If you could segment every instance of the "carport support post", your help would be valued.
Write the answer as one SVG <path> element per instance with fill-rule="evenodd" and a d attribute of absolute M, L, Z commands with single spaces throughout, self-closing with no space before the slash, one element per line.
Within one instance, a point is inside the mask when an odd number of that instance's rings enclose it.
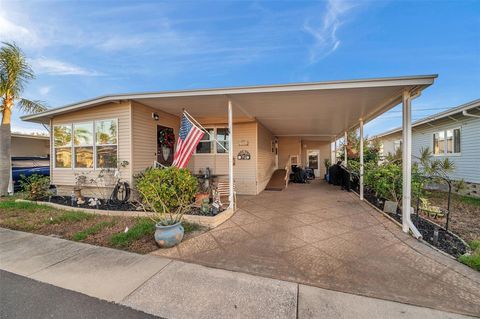
<path fill-rule="evenodd" d="M 232 104 L 231 100 L 228 100 L 228 127 L 229 133 L 228 138 L 229 146 L 228 151 L 229 159 L 228 164 L 229 162 L 229 208 L 233 208 L 235 207 L 234 202 L 235 198 L 234 197 L 234 189 L 233 166 L 233 137 L 232 108 Z"/>
<path fill-rule="evenodd" d="M 337 160 L 337 138 L 335 138 L 334 145 L 334 163 L 331 163 L 333 164 L 331 165 L 336 164 Z"/>
<path fill-rule="evenodd" d="M 402 198 L 402 228 L 404 232 L 408 233 L 410 227 L 409 227 L 411 200 L 411 103 L 410 94 L 407 90 L 403 92 L 402 103 L 403 110 L 402 119 L 403 144 L 402 157 L 403 181 L 402 187 L 403 191 Z"/>
<path fill-rule="evenodd" d="M 364 172 L 364 146 L 363 133 L 364 135 L 363 128 L 363 120 L 361 119 L 359 124 L 360 138 L 360 188 L 360 200 L 364 200 L 364 182 L 363 178 Z"/>
<path fill-rule="evenodd" d="M 344 157 L 345 167 L 347 167 L 347 162 L 348 158 L 347 151 L 347 142 L 348 144 L 347 135 L 347 131 L 345 131 L 344 136 Z"/>

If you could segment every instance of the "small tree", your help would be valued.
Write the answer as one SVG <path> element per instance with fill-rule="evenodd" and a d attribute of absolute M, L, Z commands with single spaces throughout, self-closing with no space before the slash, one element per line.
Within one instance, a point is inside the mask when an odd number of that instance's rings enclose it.
<path fill-rule="evenodd" d="M 2 115 L 2 120 L 0 128 L 0 196 L 4 196 L 8 194 L 8 185 L 10 180 L 11 162 L 11 117 L 14 106 L 27 113 L 36 113 L 47 109 L 40 101 L 33 101 L 23 98 L 22 95 L 24 89 L 29 80 L 34 79 L 34 74 L 23 53 L 17 45 L 3 42 L 3 47 L 0 48 L 0 111 Z"/>
<path fill-rule="evenodd" d="M 136 179 L 136 188 L 140 196 L 141 204 L 145 211 L 149 211 L 155 213 L 150 217 L 156 222 L 165 226 L 172 225 L 181 221 L 184 213 L 190 209 L 196 192 L 198 188 L 198 180 L 187 170 L 174 167 L 169 167 L 165 168 L 150 168 L 141 174 Z"/>

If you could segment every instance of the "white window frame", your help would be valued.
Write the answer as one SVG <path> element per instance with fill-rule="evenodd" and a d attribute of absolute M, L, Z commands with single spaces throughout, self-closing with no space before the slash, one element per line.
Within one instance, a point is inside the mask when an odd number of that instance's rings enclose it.
<path fill-rule="evenodd" d="M 229 138 L 230 132 L 228 132 L 228 127 L 224 127 L 220 126 L 219 127 L 215 127 L 215 135 L 214 135 L 218 142 L 226 142 L 227 146 L 228 146 L 226 151 L 222 153 L 217 152 L 218 148 L 222 148 L 221 147 L 218 143 L 214 141 L 214 145 L 215 155 L 224 156 L 229 154 L 229 152 L 228 151 L 230 147 L 229 142 Z M 217 133 L 218 129 L 226 129 L 229 135 L 228 135 L 226 140 L 219 140 L 218 137 Z"/>
<path fill-rule="evenodd" d="M 65 170 L 73 170 L 74 163 L 73 144 L 74 143 L 73 138 L 73 124 L 71 123 L 66 123 L 64 124 L 57 124 L 53 125 L 52 135 L 53 137 L 52 143 L 53 145 L 53 165 L 54 169 Z M 68 146 L 63 146 L 57 147 L 55 144 L 55 127 L 59 127 L 60 126 L 70 126 L 71 132 L 71 143 L 70 147 L 71 151 L 71 167 L 57 167 L 56 164 L 56 149 L 59 148 L 68 148 Z"/>
<path fill-rule="evenodd" d="M 209 142 L 212 143 L 213 147 L 212 152 L 208 153 L 197 153 L 196 149 L 195 147 L 195 151 L 194 155 L 203 156 L 210 156 L 214 155 L 219 156 L 227 156 L 229 152 L 219 153 L 217 151 L 217 147 L 221 147 L 216 143 L 215 139 L 217 139 L 217 129 L 227 129 L 228 131 L 228 127 L 224 126 L 209 126 L 204 128 L 207 130 L 212 129 L 213 131 L 213 139 L 210 139 Z M 222 140 L 222 142 L 229 142 L 228 137 L 227 140 Z M 202 142 L 207 142 L 207 139 Z"/>
<path fill-rule="evenodd" d="M 97 169 L 110 169 L 114 168 L 115 169 L 117 167 L 105 168 L 99 168 L 97 165 L 97 147 L 100 146 L 100 147 L 107 146 L 116 146 L 117 158 L 117 165 L 118 167 L 119 157 L 119 133 L 118 118 L 108 118 L 104 119 L 98 119 L 94 121 L 94 157 L 95 155 L 94 162 L 94 168 Z M 97 145 L 96 127 L 96 123 L 98 122 L 102 122 L 103 121 L 115 121 L 116 127 L 116 144 L 103 144 Z"/>
<path fill-rule="evenodd" d="M 83 170 L 114 169 L 117 167 L 107 168 L 102 168 L 97 166 L 97 146 L 116 146 L 117 165 L 119 161 L 119 133 L 118 118 L 106 118 L 104 119 L 97 119 L 89 121 L 81 121 L 69 123 L 60 123 L 52 125 L 53 129 L 52 137 L 53 136 L 52 142 L 53 146 L 53 168 L 60 170 Z M 86 124 L 91 122 L 93 125 L 93 148 L 94 164 L 93 168 L 75 167 L 75 159 L 74 130 L 74 124 Z M 56 155 L 55 150 L 58 148 L 68 148 L 68 146 L 62 147 L 56 147 L 55 144 L 54 128 L 60 126 L 70 126 L 71 132 L 71 143 L 70 147 L 71 151 L 71 168 L 56 167 Z M 97 144 L 96 129 L 96 123 L 104 121 L 115 121 L 116 127 L 117 129 L 116 134 L 116 144 Z M 90 147 L 89 145 L 84 147 Z M 82 147 L 81 145 L 76 147 Z"/>
<path fill-rule="evenodd" d="M 462 136 L 462 132 L 461 127 L 452 127 L 454 128 L 449 128 L 441 130 L 436 130 L 438 131 L 433 132 L 431 141 L 432 145 L 432 152 L 433 156 L 439 157 L 448 156 L 461 156 L 462 144 L 461 140 Z M 447 153 L 448 146 L 447 145 L 447 131 L 451 131 L 453 132 L 458 129 L 460 133 L 460 141 L 459 139 L 460 147 L 460 152 L 456 153 Z M 435 154 L 434 151 L 434 138 L 435 134 L 439 134 L 442 133 L 443 131 L 444 137 L 444 145 L 443 152 L 438 153 L 440 154 Z M 453 134 L 453 142 L 454 144 L 454 132 Z M 455 149 L 455 145 L 453 144 L 453 150 Z"/>
<path fill-rule="evenodd" d="M 96 142 L 95 121 L 84 121 L 80 122 L 76 122 L 72 123 L 72 167 L 73 169 L 82 170 L 95 170 L 96 166 L 95 160 L 96 152 Z M 75 125 L 79 125 L 80 124 L 91 124 L 92 126 L 92 144 L 90 145 L 82 145 L 76 146 L 75 143 Z M 93 153 L 93 167 L 90 168 L 86 167 L 76 167 L 76 163 L 75 148 L 79 148 L 77 147 L 92 147 Z"/>

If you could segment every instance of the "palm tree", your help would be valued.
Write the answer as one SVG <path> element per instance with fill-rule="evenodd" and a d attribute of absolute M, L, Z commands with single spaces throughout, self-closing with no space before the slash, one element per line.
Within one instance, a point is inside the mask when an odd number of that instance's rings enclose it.
<path fill-rule="evenodd" d="M 19 47 L 14 43 L 9 43 L 3 42 L 3 46 L 0 49 L 0 111 L 2 116 L 2 120 L 0 128 L 0 196 L 4 196 L 8 194 L 8 185 L 10 180 L 11 162 L 11 118 L 12 112 L 15 106 L 24 112 L 29 113 L 36 113 L 47 109 L 40 101 L 33 101 L 23 98 L 22 94 L 25 86 L 29 80 L 34 79 L 34 74 L 23 53 Z"/>

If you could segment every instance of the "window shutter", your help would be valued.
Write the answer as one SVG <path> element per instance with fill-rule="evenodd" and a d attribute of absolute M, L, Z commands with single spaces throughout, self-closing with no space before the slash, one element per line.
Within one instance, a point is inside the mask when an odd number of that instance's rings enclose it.
<path fill-rule="evenodd" d="M 460 129 L 454 129 L 454 153 L 459 153 L 461 152 L 460 137 Z"/>

